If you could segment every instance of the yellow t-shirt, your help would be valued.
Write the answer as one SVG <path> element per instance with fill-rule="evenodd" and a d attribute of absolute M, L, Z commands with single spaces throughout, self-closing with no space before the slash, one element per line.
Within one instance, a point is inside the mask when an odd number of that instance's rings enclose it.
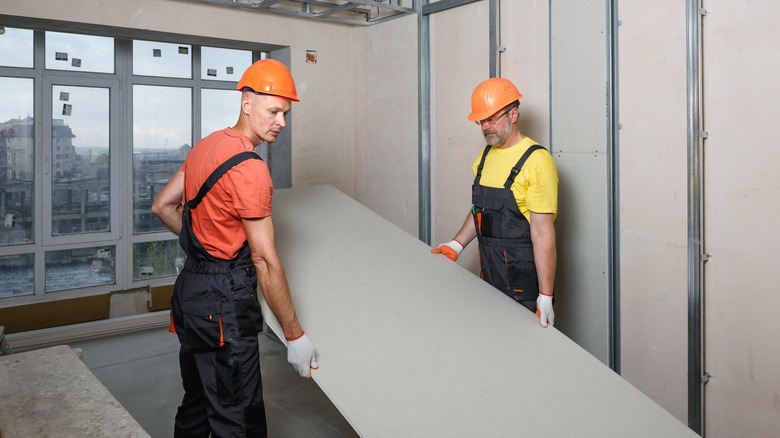
<path fill-rule="evenodd" d="M 556 166 L 550 153 L 546 150 L 537 150 L 530 155 L 517 176 L 511 188 L 520 211 L 530 223 L 530 212 L 539 213 L 551 213 L 557 215 L 558 174 Z M 513 146 L 503 149 L 492 147 L 486 158 L 481 177 L 480 184 L 489 187 L 502 188 L 514 166 L 529 147 L 538 143 L 526 136 L 523 140 Z M 475 178 L 484 148 L 475 161 L 472 169 Z"/>

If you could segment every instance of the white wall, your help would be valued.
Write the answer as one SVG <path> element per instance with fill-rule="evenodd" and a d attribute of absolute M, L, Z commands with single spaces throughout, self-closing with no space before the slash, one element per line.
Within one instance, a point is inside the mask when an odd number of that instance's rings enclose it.
<path fill-rule="evenodd" d="M 471 187 L 473 180 L 471 165 L 485 143 L 478 126 L 467 120 L 470 109 L 471 94 L 475 86 L 489 77 L 489 19 L 487 2 L 479 2 L 437 13 L 430 17 L 431 63 L 431 199 L 432 207 L 431 234 L 433 246 L 449 241 L 461 227 L 471 208 Z M 475 240 L 461 255 L 457 262 L 477 274 L 479 270 L 477 245 Z"/>
<path fill-rule="evenodd" d="M 775 254 L 780 243 L 780 175 L 780 155 L 773 126 L 780 92 L 778 51 L 780 4 L 771 1 L 741 2 L 703 1 L 707 13 L 702 22 L 703 129 L 710 134 L 703 147 L 703 251 L 713 257 L 705 263 L 703 284 L 704 370 L 713 377 L 705 387 L 705 437 L 777 437 L 780 430 L 780 346 L 777 340 L 780 299 L 777 289 Z M 620 123 L 621 223 L 622 375 L 683 421 L 687 421 L 687 274 L 686 18 L 684 5 L 677 1 L 665 0 L 651 3 L 619 2 Z"/>
<path fill-rule="evenodd" d="M 777 316 L 780 311 L 777 274 L 777 253 L 780 246 L 780 150 L 777 143 L 776 123 L 780 86 L 777 81 L 780 72 L 780 3 L 768 0 L 744 3 L 719 0 L 709 0 L 703 3 L 709 14 L 703 19 L 703 75 L 704 129 L 711 134 L 704 144 L 704 251 L 712 255 L 704 269 L 705 370 L 713 376 L 705 390 L 705 432 L 707 437 L 777 437 L 780 432 L 780 327 Z"/>
<path fill-rule="evenodd" d="M 353 160 L 355 199 L 414 236 L 418 235 L 418 164 L 417 49 L 417 18 L 415 14 L 373 26 L 354 28 L 354 87 L 355 92 L 353 104 L 349 106 L 354 119 L 354 129 L 350 133 L 354 145 Z"/>
<path fill-rule="evenodd" d="M 683 421 L 687 422 L 687 290 L 686 103 L 685 8 L 682 2 L 671 0 L 654 2 L 620 2 L 618 12 L 622 24 L 619 28 L 619 117 L 622 128 L 619 136 L 620 210 L 621 370 L 624 377 Z"/>

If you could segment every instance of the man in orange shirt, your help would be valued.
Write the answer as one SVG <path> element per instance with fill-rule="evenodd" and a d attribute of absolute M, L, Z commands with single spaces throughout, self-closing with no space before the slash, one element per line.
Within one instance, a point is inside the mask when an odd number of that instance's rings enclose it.
<path fill-rule="evenodd" d="M 311 378 L 311 369 L 317 369 L 314 346 L 299 324 L 291 299 L 284 268 L 276 253 L 271 215 L 272 184 L 268 167 L 253 150 L 263 142 L 273 143 L 282 129 L 292 101 L 299 101 L 293 80 L 285 66 L 278 61 L 266 59 L 255 63 L 246 70 L 236 88 L 242 92 L 240 113 L 236 125 L 213 133 L 197 143 L 180 169 L 155 199 L 152 210 L 178 237 L 188 257 L 175 285 L 171 303 L 171 331 L 177 334 L 181 343 L 180 364 L 185 394 L 176 416 L 175 437 L 266 437 L 266 424 L 259 365 L 258 334 L 262 329 L 262 315 L 256 291 L 258 282 L 269 306 L 281 325 L 287 340 L 288 360 L 303 377 Z"/>

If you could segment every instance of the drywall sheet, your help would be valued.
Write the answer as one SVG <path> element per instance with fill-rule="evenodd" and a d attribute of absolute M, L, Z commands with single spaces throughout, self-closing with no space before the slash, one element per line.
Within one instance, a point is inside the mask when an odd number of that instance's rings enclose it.
<path fill-rule="evenodd" d="M 533 315 L 459 265 L 429 252 L 430 248 L 329 185 L 276 190 L 272 206 L 277 248 L 286 270 L 299 320 L 318 349 L 320 368 L 312 374 L 318 384 L 362 437 L 514 437 L 518 436 L 591 437 L 696 437 L 687 427 L 553 327 L 544 330 Z M 280 334 L 276 321 L 269 317 L 269 325 Z"/>
<path fill-rule="evenodd" d="M 561 320 L 558 328 L 605 364 L 609 364 L 611 359 L 610 342 L 609 284 L 610 270 L 608 244 L 611 224 L 608 220 L 610 210 L 609 161 L 607 134 L 609 130 L 607 117 L 612 110 L 605 107 L 609 93 L 607 77 L 607 2 L 599 0 L 560 0 L 550 2 L 550 85 L 551 151 L 558 169 L 559 181 L 558 215 L 555 222 L 559 269 L 556 273 L 555 289 L 560 299 Z"/>

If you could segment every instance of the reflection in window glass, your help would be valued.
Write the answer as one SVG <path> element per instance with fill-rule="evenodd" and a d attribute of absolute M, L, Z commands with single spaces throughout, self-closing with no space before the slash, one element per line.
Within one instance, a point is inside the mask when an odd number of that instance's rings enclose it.
<path fill-rule="evenodd" d="M 139 280 L 169 276 L 176 276 L 183 267 L 186 256 L 179 244 L 179 240 L 173 240 L 139 243 L 133 245 L 133 280 Z"/>
<path fill-rule="evenodd" d="M 21 255 L 0 256 L 0 289 L 0 298 L 4 298 L 12 296 L 31 295 L 34 293 L 34 254 L 19 254 Z"/>
<path fill-rule="evenodd" d="M 109 104 L 109 89 L 103 88 L 56 86 L 52 86 L 52 144 L 51 159 L 52 191 L 52 234 L 57 235 L 110 231 L 110 195 Z"/>
<path fill-rule="evenodd" d="M 48 292 L 110 284 L 115 284 L 116 280 L 115 254 L 116 250 L 115 246 L 96 247 L 50 251 L 45 253 L 45 290 Z"/>
<path fill-rule="evenodd" d="M 185 78 L 192 78 L 192 68 L 191 45 L 167 43 L 133 40 L 133 75 L 166 77 Z"/>
<path fill-rule="evenodd" d="M 46 69 L 107 73 L 114 73 L 114 38 L 53 32 L 46 32 L 46 45 L 45 63 Z"/>
<path fill-rule="evenodd" d="M 238 82 L 242 74 L 252 63 L 252 51 L 219 48 L 207 47 L 202 47 L 201 52 L 201 79 L 210 80 L 217 80 Z"/>
<path fill-rule="evenodd" d="M 4 66 L 29 68 L 33 67 L 33 30 L 9 28 L 5 27 L 4 33 L 0 34 L 0 65 Z"/>
<path fill-rule="evenodd" d="M 133 233 L 139 233 L 168 230 L 151 211 L 151 205 L 155 197 L 180 167 L 192 146 L 192 89 L 186 88 L 134 85 L 133 91 Z"/>
<path fill-rule="evenodd" d="M 203 89 L 201 93 L 202 102 L 201 109 L 201 138 L 205 137 L 214 132 L 234 125 L 238 119 L 240 108 L 241 93 L 235 90 L 223 90 Z"/>
<path fill-rule="evenodd" d="M 34 211 L 35 154 L 34 141 L 33 94 L 33 79 L 0 77 L 0 92 L 3 102 L 0 106 L 0 245 L 6 245 L 32 242 L 35 216 Z"/>

